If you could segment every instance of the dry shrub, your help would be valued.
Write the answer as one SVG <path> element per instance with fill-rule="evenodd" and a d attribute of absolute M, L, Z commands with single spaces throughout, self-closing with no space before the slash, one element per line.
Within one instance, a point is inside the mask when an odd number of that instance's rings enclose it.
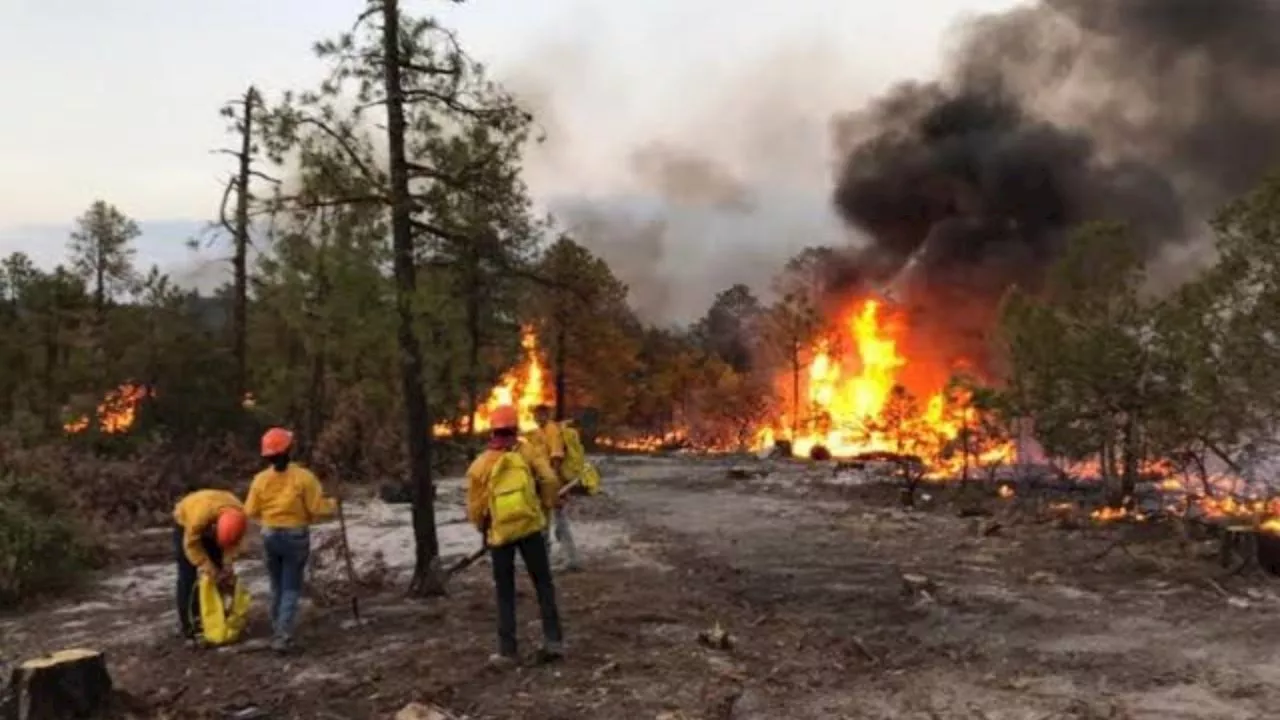
<path fill-rule="evenodd" d="M 317 437 L 312 454 L 312 460 L 316 470 L 326 477 L 352 482 L 406 476 L 407 470 L 402 414 L 375 406 L 361 386 L 352 386 L 341 391 L 334 412 Z"/>
<path fill-rule="evenodd" d="M 335 532 L 326 536 L 312 547 L 308 594 L 318 606 L 331 606 L 344 602 L 354 594 L 368 594 L 384 589 L 394 580 L 381 552 L 375 552 L 369 559 L 362 561 L 353 557 L 353 563 L 355 588 L 352 588 L 352 578 L 348 577 L 342 549 L 342 540 L 339 533 Z"/>
<path fill-rule="evenodd" d="M 107 530 L 167 523 L 176 500 L 188 492 L 202 488 L 242 489 L 247 484 L 256 465 L 256 459 L 231 437 L 178 448 L 161 440 L 140 440 L 131 452 L 123 456 L 105 457 L 80 444 L 57 441 L 31 447 L 0 447 L 3 471 L 19 476 L 40 478 L 62 497 L 67 510 L 94 527 Z"/>

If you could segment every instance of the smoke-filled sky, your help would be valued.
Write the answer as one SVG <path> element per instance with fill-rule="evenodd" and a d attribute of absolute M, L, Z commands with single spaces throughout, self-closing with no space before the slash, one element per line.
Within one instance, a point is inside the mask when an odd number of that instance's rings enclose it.
<path fill-rule="evenodd" d="M 828 117 L 901 76 L 932 73 L 944 30 L 962 14 L 1010 4 L 1001 0 L 903 0 L 895 4 L 815 0 L 657 0 L 645 3 L 605 3 L 598 0 L 474 0 L 457 6 L 437 0 L 403 0 L 407 10 L 439 12 L 475 54 L 530 98 L 553 139 L 531 163 L 530 178 L 541 200 L 558 208 L 575 208 L 575 222 L 597 215 L 615 222 L 612 207 L 635 221 L 641 239 L 664 223 L 661 260 L 642 241 L 605 247 L 653 317 L 685 319 L 701 312 L 719 284 L 766 278 L 791 248 L 837 232 L 829 202 Z M 0 115 L 0 253 L 22 247 L 47 264 L 61 258 L 68 225 L 95 197 L 104 197 L 143 222 L 142 255 L 174 267 L 187 258 L 182 242 L 214 213 L 228 159 L 208 153 L 226 142 L 217 107 L 255 81 L 269 92 L 311 86 L 323 69 L 309 54 L 312 41 L 348 28 L 363 0 L 225 0 L 197 4 L 147 0 L 104 3 L 91 0 L 9 0 L 0 4 L 0 63 L 11 70 L 2 84 L 7 107 L 21 109 Z M 751 187 L 740 199 L 757 212 L 749 216 L 731 199 L 716 196 L 740 184 Z M 186 270 L 216 267 L 209 253 L 203 260 L 189 259 Z M 708 199 L 727 206 L 705 212 Z M 651 268 L 670 278 L 658 282 Z"/>
<path fill-rule="evenodd" d="M 1127 220 L 1152 259 L 1163 260 L 1166 252 L 1204 244 L 1204 221 L 1221 204 L 1249 190 L 1266 173 L 1280 168 L 1280 3 L 1275 0 L 1045 0 L 986 17 L 964 28 L 936 81 L 902 83 L 864 107 L 854 109 L 836 124 L 844 161 L 834 199 L 842 217 L 872 241 L 844 277 L 876 284 L 894 280 L 915 307 L 914 333 L 933 349 L 982 335 L 1004 290 L 1012 283 L 1034 283 L 1059 252 L 1072 227 L 1089 220 Z M 1157 276 L 1176 272 L 1163 261 L 1152 266 Z"/>
<path fill-rule="evenodd" d="M 538 198 L 616 268 L 647 320 L 686 321 L 700 315 L 716 292 L 739 280 L 762 290 L 787 257 L 806 244 L 871 244 L 890 276 L 913 252 L 919 256 L 905 282 L 934 287 L 951 285 L 955 268 L 979 268 L 992 276 L 1047 259 L 1068 222 L 1122 211 L 1165 237 L 1192 233 L 1203 210 L 1245 187 L 1275 155 L 1280 35 L 1274 0 L 1047 0 L 901 0 L 892 4 L 835 0 L 653 0 L 644 4 L 581 0 L 474 0 L 458 6 L 428 0 L 404 0 L 408 11 L 438 11 L 471 49 L 532 106 L 549 137 L 529 158 L 528 176 Z M 207 280 L 211 259 L 185 256 L 180 242 L 213 213 L 228 160 L 208 153 L 225 142 L 216 107 L 254 81 L 269 92 L 312 85 L 323 69 L 309 54 L 310 42 L 348 27 L 362 0 L 233 0 L 196 4 L 140 0 L 12 0 L 0 6 L 0 62 L 13 69 L 3 86 L 9 105 L 23 109 L 0 118 L 0 253 L 21 247 L 49 263 L 61 255 L 68 221 L 98 196 L 144 222 L 143 252 Z M 993 276 L 982 287 L 991 292 L 1005 282 Z M 862 261 L 845 278 L 867 275 Z"/>

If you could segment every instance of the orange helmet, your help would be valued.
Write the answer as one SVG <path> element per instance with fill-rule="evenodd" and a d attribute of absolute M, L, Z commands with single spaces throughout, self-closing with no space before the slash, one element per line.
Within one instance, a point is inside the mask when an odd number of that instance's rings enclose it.
<path fill-rule="evenodd" d="M 490 417 L 490 425 L 494 430 L 503 429 L 516 429 L 519 425 L 519 419 L 518 412 L 515 407 L 508 405 L 503 405 L 494 409 Z"/>
<path fill-rule="evenodd" d="M 226 549 L 234 546 L 240 541 L 246 531 L 246 516 L 241 509 L 233 507 L 227 507 L 220 510 L 217 517 L 215 534 L 217 544 L 222 548 Z"/>
<path fill-rule="evenodd" d="M 282 454 L 291 448 L 293 439 L 293 434 L 284 428 L 274 427 L 266 431 L 262 437 L 261 442 L 261 455 L 264 457 L 271 457 Z"/>

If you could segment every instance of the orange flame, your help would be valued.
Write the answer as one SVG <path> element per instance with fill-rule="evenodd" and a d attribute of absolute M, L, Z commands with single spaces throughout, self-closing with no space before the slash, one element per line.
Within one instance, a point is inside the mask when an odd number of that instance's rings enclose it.
<path fill-rule="evenodd" d="M 132 428 L 135 422 L 140 403 L 146 398 L 154 396 L 154 392 L 144 386 L 131 384 L 125 384 L 107 393 L 103 400 L 96 408 L 97 426 L 102 433 L 117 434 L 126 432 Z M 89 417 L 82 415 L 67 421 L 63 426 L 65 432 L 75 434 L 87 430 L 91 424 Z"/>
<path fill-rule="evenodd" d="M 535 330 L 532 326 L 524 326 L 522 330 L 521 344 L 523 355 L 521 362 L 505 373 L 483 403 L 477 407 L 474 432 L 486 432 L 490 427 L 490 416 L 495 409 L 503 405 L 514 405 L 519 412 L 520 430 L 525 432 L 538 428 L 532 412 L 536 406 L 550 402 L 550 393 L 546 383 L 546 365 L 542 358 Z M 466 420 L 462 419 L 451 423 L 438 423 L 433 430 L 436 436 L 449 436 L 455 433 L 455 427 L 466 427 Z"/>
<path fill-rule="evenodd" d="M 919 407 L 912 407 L 907 395 L 896 390 L 910 361 L 899 350 L 898 339 L 903 328 L 895 319 L 882 317 L 882 303 L 870 298 L 854 304 L 836 331 L 816 342 L 811 350 L 798 423 L 782 416 L 757 433 L 757 446 L 768 446 L 780 437 L 791 441 L 793 453 L 807 457 L 815 446 L 822 445 L 834 456 L 849 456 L 871 452 L 889 452 L 919 456 L 932 465 L 932 476 L 956 471 L 965 459 L 943 458 L 945 448 L 961 434 L 970 413 L 967 397 L 947 397 L 941 388 L 933 387 Z M 987 464 L 1013 459 L 1013 444 L 1007 443 L 995 448 L 974 448 L 973 462 Z M 841 357 L 834 351 L 837 347 L 852 345 L 852 352 Z M 781 388 L 791 383 L 790 377 L 778 378 Z"/>

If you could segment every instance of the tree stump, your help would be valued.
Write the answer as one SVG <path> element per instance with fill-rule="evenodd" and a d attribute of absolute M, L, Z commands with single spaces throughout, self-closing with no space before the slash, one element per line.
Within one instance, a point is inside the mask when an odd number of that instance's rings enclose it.
<path fill-rule="evenodd" d="M 68 718 L 89 718 L 105 709 L 111 696 L 112 682 L 106 666 L 105 654 L 97 651 L 84 649 L 70 649 L 21 663 L 13 670 L 4 720 L 62 720 Z"/>
<path fill-rule="evenodd" d="M 1223 528 L 1220 540 L 1220 563 L 1231 575 L 1260 570 L 1273 575 L 1280 575 L 1280 537 L 1272 533 L 1262 532 L 1253 526 L 1245 525 L 1234 525 Z"/>
<path fill-rule="evenodd" d="M 1259 566 L 1265 571 L 1273 575 L 1280 575 L 1280 536 L 1269 532 L 1258 532 L 1256 537 L 1257 549 L 1257 559 Z"/>

